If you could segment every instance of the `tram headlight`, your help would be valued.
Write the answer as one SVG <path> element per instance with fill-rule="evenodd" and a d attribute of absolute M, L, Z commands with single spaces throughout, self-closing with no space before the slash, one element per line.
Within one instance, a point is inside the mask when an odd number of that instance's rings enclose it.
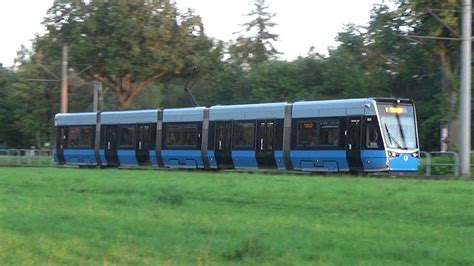
<path fill-rule="evenodd" d="M 397 157 L 399 154 L 395 152 L 391 151 L 388 151 L 388 155 L 390 159 L 394 157 Z"/>
<path fill-rule="evenodd" d="M 412 152 L 412 156 L 416 158 L 417 158 L 419 157 L 419 153 L 418 152 L 414 152 L 413 154 Z"/>

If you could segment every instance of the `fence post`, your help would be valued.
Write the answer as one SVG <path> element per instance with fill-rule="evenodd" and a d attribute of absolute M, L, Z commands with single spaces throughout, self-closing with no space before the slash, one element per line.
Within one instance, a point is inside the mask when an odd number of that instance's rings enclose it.
<path fill-rule="evenodd" d="M 420 155 L 423 154 L 425 158 L 425 176 L 431 176 L 431 156 L 428 152 L 422 151 L 420 151 Z"/>
<path fill-rule="evenodd" d="M 0 149 L 0 156 L 1 160 L 0 161 L 0 165 L 8 165 L 9 155 L 9 151 L 5 149 Z"/>
<path fill-rule="evenodd" d="M 472 168 L 474 168 L 474 159 L 473 161 L 474 155 L 474 151 L 472 151 L 470 152 L 471 160 L 471 166 L 470 164 L 471 169 L 470 174 L 471 172 L 471 177 L 474 177 L 474 171 L 472 171 Z"/>
<path fill-rule="evenodd" d="M 455 158 L 455 176 L 459 176 L 460 172 L 460 158 L 458 153 L 454 153 L 453 151 L 453 154 Z"/>

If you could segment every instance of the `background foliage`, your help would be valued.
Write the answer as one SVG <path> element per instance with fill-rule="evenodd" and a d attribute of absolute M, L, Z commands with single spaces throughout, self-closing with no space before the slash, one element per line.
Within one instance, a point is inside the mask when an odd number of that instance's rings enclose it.
<path fill-rule="evenodd" d="M 236 39 L 227 43 L 208 37 L 200 17 L 191 11 L 180 13 L 173 2 L 168 0 L 106 1 L 57 0 L 49 11 L 44 22 L 48 29 L 44 36 L 37 36 L 32 52 L 24 49 L 18 53 L 17 66 L 13 69 L 0 68 L 0 119 L 3 123 L 0 133 L 0 146 L 13 147 L 44 147 L 52 138 L 53 116 L 58 111 L 59 82 L 38 82 L 31 79 L 59 80 L 62 44 L 68 44 L 70 48 L 70 112 L 92 111 L 92 80 L 100 80 L 104 87 L 102 110 L 182 107 L 195 105 L 190 96 L 190 91 L 200 105 L 227 104 L 365 97 L 397 97 L 410 98 L 416 101 L 421 146 L 423 150 L 439 150 L 439 133 L 441 124 L 447 124 L 452 133 L 448 143 L 451 149 L 456 149 L 457 104 L 459 77 L 459 48 L 457 42 L 406 38 L 401 36 L 406 34 L 454 37 L 431 13 L 433 9 L 439 17 L 455 30 L 459 30 L 460 12 L 452 12 L 460 8 L 457 0 L 442 1 L 428 0 L 393 1 L 397 7 L 391 9 L 384 5 L 374 5 L 370 22 L 367 27 L 349 24 L 335 37 L 341 45 L 330 49 L 327 55 L 316 54 L 310 49 L 306 55 L 289 61 L 278 59 L 279 52 L 272 46 L 279 36 L 273 32 L 275 14 L 263 0 L 254 0 L 254 8 L 242 21 L 243 30 Z M 301 25 L 300 34 L 311 34 L 308 25 Z"/>

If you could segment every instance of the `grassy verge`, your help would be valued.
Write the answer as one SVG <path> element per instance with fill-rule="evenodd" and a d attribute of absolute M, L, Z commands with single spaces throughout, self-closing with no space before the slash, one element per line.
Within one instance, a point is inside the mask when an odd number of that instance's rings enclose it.
<path fill-rule="evenodd" d="M 209 172 L 164 171 L 33 168 L 0 168 L 0 264 L 72 263 L 85 264 L 168 264 L 172 265 L 193 264 L 280 264 L 284 265 L 321 264 L 421 264 L 474 265 L 474 210 L 473 205 L 474 183 L 467 181 L 432 181 L 366 178 L 269 175 Z"/>
<path fill-rule="evenodd" d="M 51 156 L 18 156 L 4 155 L 0 155 L 0 166 L 49 166 L 53 165 L 52 159 Z"/>

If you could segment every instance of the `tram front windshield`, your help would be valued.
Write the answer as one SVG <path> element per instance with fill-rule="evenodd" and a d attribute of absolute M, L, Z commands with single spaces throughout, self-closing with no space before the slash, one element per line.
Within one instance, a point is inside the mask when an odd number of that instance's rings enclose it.
<path fill-rule="evenodd" d="M 417 141 L 414 109 L 412 105 L 407 105 L 378 103 L 378 109 L 380 117 L 381 128 L 383 133 L 386 145 L 389 148 L 409 150 L 413 149 L 417 149 Z"/>

